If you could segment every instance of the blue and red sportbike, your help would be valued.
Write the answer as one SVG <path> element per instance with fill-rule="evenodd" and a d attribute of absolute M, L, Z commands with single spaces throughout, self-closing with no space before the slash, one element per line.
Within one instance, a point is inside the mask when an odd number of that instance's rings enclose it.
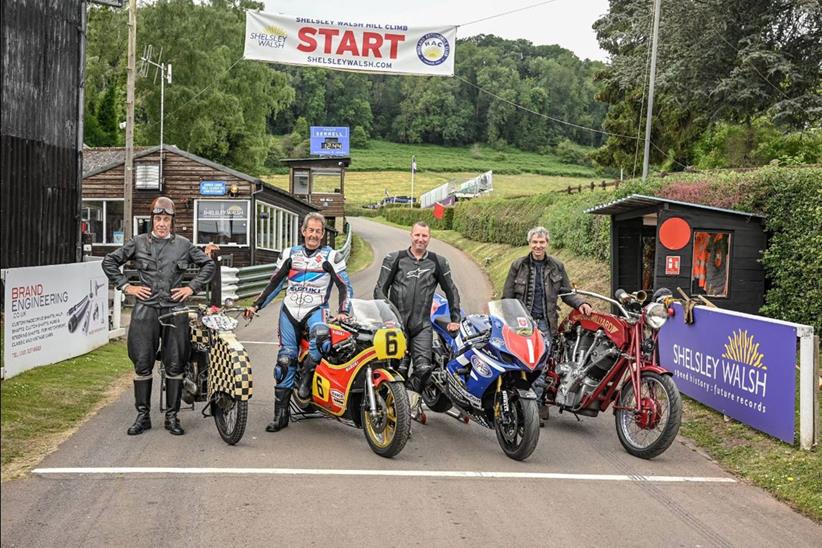
<path fill-rule="evenodd" d="M 432 411 L 451 414 L 467 423 L 470 419 L 495 431 L 499 443 L 506 456 L 516 460 L 523 460 L 529 457 L 535 449 L 539 438 L 539 417 L 536 396 L 530 385 L 541 375 L 548 355 L 548 345 L 530 315 L 517 299 L 506 299 L 488 302 L 489 314 L 472 314 L 461 320 L 459 331 L 451 333 L 446 329 L 449 319 L 447 300 L 435 294 L 431 315 L 434 331 L 434 369 L 423 391 L 422 399 Z M 453 414 L 452 407 L 459 413 Z"/>

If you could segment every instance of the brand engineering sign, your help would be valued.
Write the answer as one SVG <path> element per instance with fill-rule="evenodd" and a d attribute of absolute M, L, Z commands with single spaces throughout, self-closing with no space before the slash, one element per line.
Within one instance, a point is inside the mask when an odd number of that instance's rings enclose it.
<path fill-rule="evenodd" d="M 246 25 L 244 58 L 270 62 L 376 73 L 385 73 L 453 76 L 456 35 L 456 26 L 411 28 L 400 21 L 369 23 L 346 20 L 345 17 L 320 19 L 279 15 L 248 11 L 246 15 Z"/>
<path fill-rule="evenodd" d="M 684 312 L 680 304 L 675 304 L 676 314 L 660 330 L 659 347 L 661 365 L 673 372 L 677 386 L 683 393 L 731 417 L 789 443 L 794 441 L 796 334 L 796 327 L 746 315 L 742 316 L 700 307 L 694 308 L 694 322 L 691 326 L 684 323 Z"/>

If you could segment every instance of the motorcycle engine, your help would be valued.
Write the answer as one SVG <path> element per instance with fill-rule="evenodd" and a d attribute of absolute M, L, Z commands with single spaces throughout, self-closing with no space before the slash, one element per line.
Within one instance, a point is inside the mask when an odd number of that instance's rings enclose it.
<path fill-rule="evenodd" d="M 583 399 L 596 389 L 602 379 L 613 366 L 620 353 L 618 349 L 602 330 L 588 331 L 577 325 L 576 330 L 563 334 L 557 347 L 558 356 L 556 370 L 560 378 L 556 398 L 556 404 L 575 410 Z"/>

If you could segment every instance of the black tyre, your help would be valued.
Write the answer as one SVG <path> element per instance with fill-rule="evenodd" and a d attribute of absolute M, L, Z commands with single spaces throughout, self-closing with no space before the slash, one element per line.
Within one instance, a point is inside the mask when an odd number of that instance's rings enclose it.
<path fill-rule="evenodd" d="M 433 384 L 430 384 L 423 389 L 422 398 L 427 407 L 432 411 L 441 413 L 447 411 L 452 408 L 452 403 L 449 398 L 445 395 Z"/>
<path fill-rule="evenodd" d="M 361 413 L 362 426 L 368 444 L 375 453 L 383 457 L 390 458 L 398 454 L 404 447 L 410 434 L 411 424 L 411 411 L 407 392 L 402 384 L 391 382 L 383 382 L 375 392 L 377 416 L 372 418 L 368 402 L 368 398 L 364 395 Z"/>
<path fill-rule="evenodd" d="M 234 445 L 239 442 L 244 433 L 247 421 L 248 413 L 248 401 L 235 398 L 221 392 L 215 396 L 215 400 L 212 404 L 212 412 L 216 426 L 220 435 L 225 442 L 230 445 Z"/>
<path fill-rule="evenodd" d="M 515 393 L 509 393 L 509 412 L 508 417 L 497 416 L 494 426 L 498 442 L 506 455 L 510 458 L 521 461 L 526 459 L 532 454 L 536 447 L 539 439 L 539 419 L 538 406 L 536 400 L 520 399 Z"/>
<path fill-rule="evenodd" d="M 629 409 L 618 409 L 615 414 L 615 425 L 620 442 L 628 453 L 638 458 L 651 459 L 663 453 L 673 442 L 678 432 L 681 423 L 682 401 L 678 389 L 670 376 L 648 371 L 641 373 L 640 384 L 640 394 L 642 398 L 642 408 L 635 411 L 636 404 L 632 383 L 625 383 L 619 398 L 619 406 Z"/>

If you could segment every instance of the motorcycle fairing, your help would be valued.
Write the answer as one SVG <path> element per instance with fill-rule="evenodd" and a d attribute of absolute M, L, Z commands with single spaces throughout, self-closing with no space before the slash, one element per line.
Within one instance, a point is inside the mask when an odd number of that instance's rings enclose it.
<path fill-rule="evenodd" d="M 346 412 L 352 383 L 361 369 L 376 358 L 376 350 L 371 347 L 364 350 L 347 362 L 337 365 L 330 364 L 324 358 L 317 366 L 312 384 L 312 402 L 319 407 L 336 416 L 341 416 Z"/>
<path fill-rule="evenodd" d="M 209 400 L 215 392 L 222 392 L 242 400 L 249 400 L 252 396 L 252 373 L 250 359 L 247 352 L 232 331 L 224 331 L 215 334 L 209 354 L 208 384 L 209 392 L 208 396 Z"/>
<path fill-rule="evenodd" d="M 520 335 L 504 323 L 501 330 L 499 330 L 498 322 L 494 322 L 494 332 L 491 336 L 496 335 L 497 331 L 501 331 L 502 338 L 505 344 L 505 351 L 517 358 L 521 362 L 531 370 L 533 371 L 541 361 L 546 350 L 546 345 L 543 337 L 540 331 L 534 328 L 530 335 Z"/>

